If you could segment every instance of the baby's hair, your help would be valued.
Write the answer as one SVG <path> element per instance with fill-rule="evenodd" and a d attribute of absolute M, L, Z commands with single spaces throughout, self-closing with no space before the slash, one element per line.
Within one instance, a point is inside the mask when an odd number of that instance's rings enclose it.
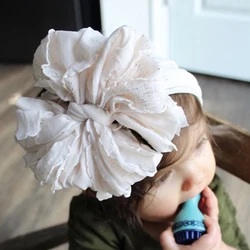
<path fill-rule="evenodd" d="M 123 197 L 114 197 L 100 202 L 104 213 L 107 219 L 114 220 L 120 222 L 125 222 L 132 227 L 136 227 L 141 225 L 139 214 L 139 209 L 144 196 L 149 193 L 149 191 L 153 186 L 157 185 L 159 179 L 166 177 L 166 168 L 168 171 L 170 167 L 177 164 L 181 161 L 190 156 L 194 150 L 201 136 L 205 133 L 210 138 L 206 117 L 198 100 L 191 94 L 174 94 L 170 96 L 178 105 L 182 107 L 186 115 L 189 125 L 181 130 L 180 136 L 175 136 L 173 143 L 178 147 L 178 151 L 173 150 L 171 153 L 163 153 L 162 159 L 157 168 L 158 170 L 157 174 L 153 177 L 147 177 L 141 181 L 134 184 L 132 188 L 131 196 L 127 198 Z M 136 133 L 132 131 L 140 143 L 144 143 L 150 146 L 147 142 Z M 96 195 L 89 189 L 83 194 L 93 197 Z"/>

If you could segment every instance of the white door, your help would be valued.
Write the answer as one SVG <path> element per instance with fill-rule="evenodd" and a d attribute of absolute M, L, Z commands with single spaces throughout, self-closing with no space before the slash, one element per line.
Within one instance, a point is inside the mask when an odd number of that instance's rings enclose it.
<path fill-rule="evenodd" d="M 105 36 L 109 36 L 114 30 L 123 25 L 128 25 L 133 27 L 141 31 L 150 38 L 153 44 L 156 54 L 161 57 L 168 57 L 169 42 L 168 35 L 169 31 L 168 30 L 168 7 L 167 0 L 100 0 L 101 13 L 102 27 L 102 32 Z"/>
<path fill-rule="evenodd" d="M 174 60 L 182 67 L 194 72 L 209 74 L 235 79 L 250 81 L 250 0 L 171 0 L 169 3 L 169 36 L 170 40 L 169 49 L 169 58 Z"/>

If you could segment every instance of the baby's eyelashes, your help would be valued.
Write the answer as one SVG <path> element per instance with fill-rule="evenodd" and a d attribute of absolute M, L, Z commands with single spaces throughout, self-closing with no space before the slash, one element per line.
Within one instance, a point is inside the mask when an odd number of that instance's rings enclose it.
<path fill-rule="evenodd" d="M 160 177 L 160 178 L 156 180 L 155 184 L 158 185 L 159 185 L 164 182 L 166 182 L 164 181 L 168 178 L 168 174 L 164 174 L 164 175 Z"/>
<path fill-rule="evenodd" d="M 173 171 L 169 171 L 171 172 L 166 173 L 161 176 L 155 181 L 155 185 L 159 185 L 158 186 L 166 182 L 171 180 L 173 176 Z"/>
<path fill-rule="evenodd" d="M 198 143 L 196 147 L 196 151 L 198 151 L 202 150 L 203 146 L 208 142 L 208 138 L 207 137 L 203 137 Z"/>

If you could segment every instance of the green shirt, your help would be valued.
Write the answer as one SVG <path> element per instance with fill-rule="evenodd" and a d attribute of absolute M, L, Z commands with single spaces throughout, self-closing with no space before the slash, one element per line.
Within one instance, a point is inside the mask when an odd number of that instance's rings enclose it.
<path fill-rule="evenodd" d="M 83 196 L 85 195 L 80 195 L 73 198 L 70 205 L 69 228 L 68 234 L 69 240 L 70 250 L 158 250 L 162 249 L 159 243 L 153 239 L 141 229 L 136 230 L 132 230 L 127 226 L 112 222 L 106 222 L 99 220 L 97 215 L 100 210 L 100 204 L 96 199 Z M 223 242 L 240 250 L 250 250 L 243 235 L 240 230 L 235 217 L 236 211 L 219 178 L 216 175 L 210 186 L 218 198 L 220 212 L 219 217 L 219 222 L 221 229 Z"/>

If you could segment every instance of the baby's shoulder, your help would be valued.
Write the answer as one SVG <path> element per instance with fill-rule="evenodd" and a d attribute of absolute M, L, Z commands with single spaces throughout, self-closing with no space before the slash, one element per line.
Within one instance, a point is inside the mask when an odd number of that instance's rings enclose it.
<path fill-rule="evenodd" d="M 124 223 L 119 223 L 109 219 L 111 215 L 104 215 L 108 212 L 104 209 L 101 202 L 94 198 L 86 196 L 82 194 L 73 198 L 70 205 L 70 214 L 68 224 L 69 228 L 68 233 L 70 243 L 78 242 L 82 246 L 89 249 L 112 249 L 116 249 L 135 250 L 139 249 L 143 250 L 154 249 L 161 249 L 159 243 L 149 237 L 141 230 L 132 230 L 129 226 Z"/>
<path fill-rule="evenodd" d="M 68 224 L 68 235 L 69 241 L 71 245 L 77 244 L 88 249 L 109 249 L 108 246 L 112 249 L 117 249 L 121 241 L 120 234 L 121 234 L 115 224 L 108 221 L 102 216 L 100 203 L 94 198 L 87 197 L 82 194 L 81 195 L 73 197 L 70 204 L 70 210 Z"/>
<path fill-rule="evenodd" d="M 104 224 L 107 226 L 110 224 L 105 222 L 107 222 L 107 219 L 105 218 L 105 214 L 99 201 L 96 199 L 92 197 L 85 196 L 84 194 L 79 194 L 81 195 L 75 196 L 73 197 L 70 203 L 70 218 L 72 218 L 77 221 L 83 223 L 87 223 Z"/>

